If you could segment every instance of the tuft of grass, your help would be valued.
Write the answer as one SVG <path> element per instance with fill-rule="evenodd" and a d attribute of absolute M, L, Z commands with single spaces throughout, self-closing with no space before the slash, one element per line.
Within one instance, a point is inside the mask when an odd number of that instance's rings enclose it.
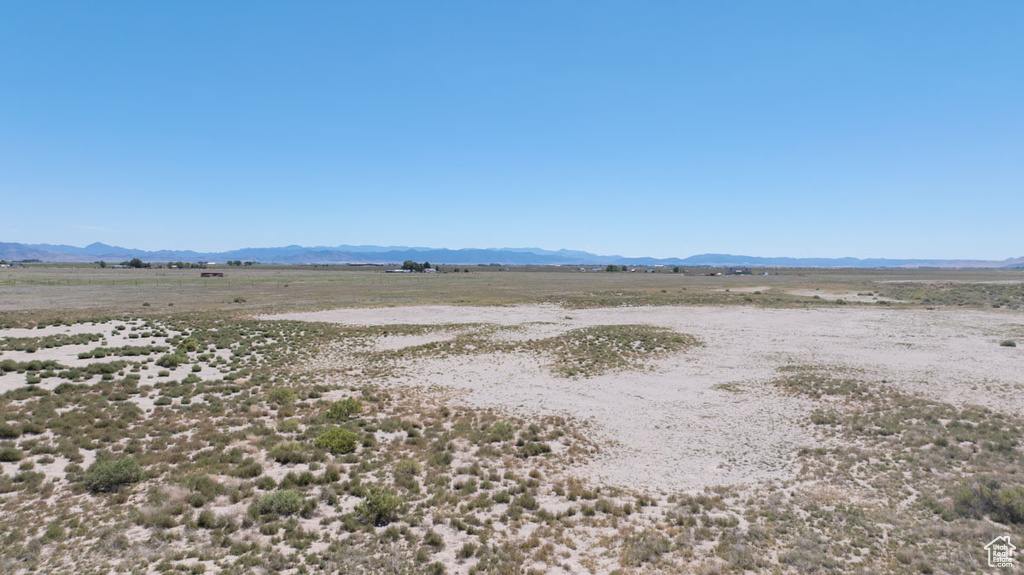
<path fill-rule="evenodd" d="M 620 562 L 623 567 L 639 567 L 646 563 L 653 563 L 670 550 L 671 542 L 664 534 L 651 530 L 647 530 L 637 534 L 626 537 L 622 544 L 622 549 L 620 553 Z"/>

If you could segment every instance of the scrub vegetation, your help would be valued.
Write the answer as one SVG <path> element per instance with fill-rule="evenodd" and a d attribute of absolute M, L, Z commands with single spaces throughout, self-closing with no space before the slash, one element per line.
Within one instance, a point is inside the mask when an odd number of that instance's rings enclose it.
<path fill-rule="evenodd" d="M 816 445 L 789 453 L 789 479 L 661 492 L 615 487 L 582 479 L 573 471 L 616 447 L 594 435 L 586 422 L 563 416 L 531 416 L 467 405 L 449 391 L 390 385 L 392 376 L 410 368 L 409 360 L 494 354 L 535 357 L 554 375 L 585 390 L 590 378 L 653 369 L 661 359 L 686 356 L 710 344 L 690 335 L 650 325 L 613 323 L 573 329 L 550 337 L 509 338 L 507 327 L 394 325 L 361 327 L 253 319 L 255 311 L 387 303 L 558 303 L 568 308 L 701 303 L 830 308 L 844 304 L 785 294 L 779 279 L 760 292 L 718 292 L 735 279 L 601 273 L 598 286 L 577 285 L 583 275 L 473 273 L 392 281 L 354 272 L 334 278 L 303 270 L 244 270 L 252 281 L 193 289 L 153 270 L 130 270 L 147 276 L 139 287 L 127 282 L 126 270 L 111 270 L 119 302 L 89 300 L 95 275 L 56 287 L 41 282 L 56 270 L 26 270 L 34 275 L 0 276 L 0 288 L 21 306 L 0 313 L 0 520 L 0 573 L 661 573 L 975 573 L 986 569 L 981 546 L 1000 535 L 1024 541 L 1024 483 L 1021 476 L 1023 419 L 1018 415 L 906 393 L 889 381 L 877 381 L 846 366 L 791 365 L 766 384 L 776 393 L 815 405 L 800 424 L 817 438 Z M 902 301 L 891 308 L 950 306 L 1010 310 L 1020 305 L 1019 286 L 896 283 L 886 274 L 815 279 L 837 293 L 860 289 Z M 418 337 L 442 332 L 452 337 L 395 350 L 378 347 L 388 337 Z M 991 344 L 994 352 L 1017 353 L 1002 342 L 1024 336 L 1011 326 Z M 356 296 L 336 294 L 340 285 L 356 286 Z"/>

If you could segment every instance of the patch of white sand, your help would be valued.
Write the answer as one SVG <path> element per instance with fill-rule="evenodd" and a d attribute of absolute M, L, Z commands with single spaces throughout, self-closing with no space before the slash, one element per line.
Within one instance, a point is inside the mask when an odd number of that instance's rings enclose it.
<path fill-rule="evenodd" d="M 752 287 L 732 288 L 722 288 L 715 290 L 720 292 L 745 293 L 765 292 L 771 290 L 771 287 L 767 286 L 756 286 Z"/>
<path fill-rule="evenodd" d="M 894 299 L 881 296 L 869 295 L 862 295 L 855 292 L 839 293 L 828 292 L 808 289 L 809 290 L 792 290 L 785 292 L 789 294 L 804 297 L 818 297 L 823 300 L 833 301 L 842 300 L 850 302 L 867 303 L 875 303 L 881 301 L 899 303 L 903 303 L 903 300 Z"/>
<path fill-rule="evenodd" d="M 548 336 L 576 328 L 613 324 L 651 324 L 698 336 L 706 345 L 653 363 L 653 369 L 576 380 L 553 377 L 541 356 L 501 354 L 408 359 L 408 368 L 392 384 L 455 389 L 460 400 L 481 407 L 496 407 L 522 414 L 561 414 L 592 423 L 593 438 L 606 449 L 580 472 L 603 482 L 673 491 L 717 484 L 739 484 L 791 476 L 790 462 L 799 447 L 814 445 L 817 440 L 806 423 L 814 402 L 782 395 L 767 382 L 778 376 L 778 368 L 788 364 L 821 366 L 855 372 L 865 380 L 886 381 L 904 390 L 956 404 L 977 403 L 998 411 L 1024 415 L 1024 348 L 999 347 L 998 343 L 1008 331 L 1024 328 L 1024 315 L 1007 311 L 899 310 L 864 308 L 818 309 L 768 309 L 749 307 L 656 307 L 568 310 L 552 305 L 505 307 L 428 306 L 372 309 L 349 309 L 276 315 L 273 319 L 323 321 L 357 325 L 483 323 L 522 327 L 524 333 Z"/>

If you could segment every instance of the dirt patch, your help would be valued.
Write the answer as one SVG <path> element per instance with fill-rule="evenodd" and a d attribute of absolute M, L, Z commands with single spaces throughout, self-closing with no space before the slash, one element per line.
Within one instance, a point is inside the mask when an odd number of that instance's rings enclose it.
<path fill-rule="evenodd" d="M 820 441 L 804 426 L 814 402 L 780 395 L 768 383 L 784 365 L 815 365 L 856 373 L 869 380 L 889 382 L 905 391 L 918 392 L 952 404 L 979 403 L 997 411 L 1024 414 L 1024 371 L 1020 370 L 1021 350 L 997 345 L 1002 333 L 1024 325 L 1024 317 L 1010 312 L 848 309 L 778 310 L 747 307 L 665 307 L 571 310 L 543 305 L 481 308 L 440 306 L 345 310 L 273 316 L 277 319 L 334 322 L 355 325 L 461 322 L 521 326 L 521 334 L 552 334 L 590 326 L 616 324 L 650 324 L 697 336 L 705 346 L 650 363 L 647 369 L 580 379 L 559 379 L 543 368 L 544 357 L 533 354 L 474 354 L 462 356 L 408 358 L 393 385 L 458 389 L 458 399 L 480 407 L 496 407 L 520 414 L 560 414 L 592 423 L 595 437 L 605 448 L 599 459 L 579 470 L 587 476 L 611 484 L 669 490 L 787 478 L 794 452 Z"/>
<path fill-rule="evenodd" d="M 842 300 L 847 302 L 870 303 L 884 302 L 897 303 L 907 303 L 902 300 L 884 297 L 870 293 L 859 293 L 855 292 L 841 293 L 828 292 L 808 289 L 809 290 L 792 290 L 785 292 L 791 295 L 804 297 L 819 298 L 823 300 L 834 301 Z"/>

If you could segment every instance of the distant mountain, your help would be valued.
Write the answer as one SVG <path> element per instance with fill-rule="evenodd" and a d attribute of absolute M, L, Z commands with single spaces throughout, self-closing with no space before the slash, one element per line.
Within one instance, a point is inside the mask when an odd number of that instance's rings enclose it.
<path fill-rule="evenodd" d="M 392 264 L 410 260 L 435 264 L 568 265 L 609 265 L 708 267 L 745 267 L 908 268 L 921 267 L 956 268 L 1024 268 L 1024 257 L 999 261 L 976 260 L 816 258 L 764 257 L 726 254 L 703 254 L 682 258 L 625 257 L 617 255 L 598 255 L 587 252 L 561 249 L 556 251 L 533 248 L 518 248 L 456 249 L 396 246 L 351 245 L 306 247 L 297 245 L 265 248 L 245 248 L 223 252 L 202 252 L 175 250 L 148 251 L 109 245 L 97 242 L 84 247 L 63 245 L 7 243 L 0 242 L 0 259 L 14 261 L 35 259 L 47 262 L 118 262 L 135 258 L 150 262 L 184 261 L 188 262 L 209 261 L 222 263 L 231 260 L 238 260 L 280 264 Z"/>

